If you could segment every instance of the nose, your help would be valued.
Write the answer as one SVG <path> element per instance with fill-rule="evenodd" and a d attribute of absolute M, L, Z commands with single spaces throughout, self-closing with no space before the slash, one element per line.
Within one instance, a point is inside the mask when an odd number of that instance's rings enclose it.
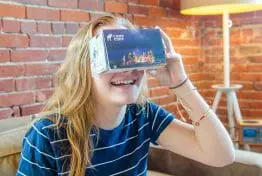
<path fill-rule="evenodd" d="M 121 72 L 121 74 L 126 75 L 139 75 L 145 72 L 143 71 L 145 70 L 139 70 L 135 69 L 133 70 L 125 71 Z"/>

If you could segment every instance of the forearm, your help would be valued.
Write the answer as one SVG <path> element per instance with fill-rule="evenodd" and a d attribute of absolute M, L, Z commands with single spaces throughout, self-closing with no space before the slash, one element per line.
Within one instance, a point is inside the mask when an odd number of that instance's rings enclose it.
<path fill-rule="evenodd" d="M 194 128 L 195 137 L 197 142 L 203 153 L 207 158 L 209 162 L 219 165 L 227 162 L 226 160 L 232 160 L 234 157 L 234 150 L 232 142 L 228 133 L 225 128 L 216 115 L 210 108 L 209 106 L 198 92 L 199 91 L 195 90 L 190 80 L 188 80 L 185 84 L 178 88 L 174 89 L 174 93 L 179 97 L 181 97 L 181 101 L 186 108 L 185 108 L 193 122 Z M 199 122 L 199 125 L 197 127 L 195 122 Z M 201 121 L 200 118 L 204 115 L 205 115 Z M 191 109 L 188 112 L 187 108 Z"/>

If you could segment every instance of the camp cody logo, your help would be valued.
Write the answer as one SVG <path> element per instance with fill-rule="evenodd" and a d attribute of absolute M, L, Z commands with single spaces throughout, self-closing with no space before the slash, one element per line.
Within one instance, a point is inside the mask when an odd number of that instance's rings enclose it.
<path fill-rule="evenodd" d="M 106 37 L 108 42 L 109 41 L 123 41 L 124 39 L 124 35 L 122 34 L 117 35 L 115 34 L 110 34 L 112 33 L 108 34 Z"/>

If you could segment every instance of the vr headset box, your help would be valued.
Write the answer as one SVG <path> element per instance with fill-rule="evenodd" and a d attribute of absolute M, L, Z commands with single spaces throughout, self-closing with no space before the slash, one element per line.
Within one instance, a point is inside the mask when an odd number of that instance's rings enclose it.
<path fill-rule="evenodd" d="M 142 70 L 145 69 L 153 69 L 157 68 L 166 64 L 165 52 L 161 36 L 159 29 L 138 29 L 134 30 L 128 29 L 105 29 L 97 36 L 93 37 L 90 41 L 89 46 L 89 50 L 91 62 L 91 69 L 93 75 L 106 72 L 118 72 L 131 70 L 138 69 Z"/>

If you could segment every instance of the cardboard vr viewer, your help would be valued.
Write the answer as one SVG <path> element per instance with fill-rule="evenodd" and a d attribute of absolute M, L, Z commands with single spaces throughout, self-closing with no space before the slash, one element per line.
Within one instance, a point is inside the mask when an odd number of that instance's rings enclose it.
<path fill-rule="evenodd" d="M 131 70 L 138 69 L 142 70 L 145 69 L 153 69 L 157 68 L 166 64 L 165 52 L 161 36 L 159 29 L 138 29 L 134 30 L 128 29 L 104 29 L 100 35 L 93 37 L 90 41 L 89 45 L 89 49 L 91 64 L 92 75 L 107 72 L 118 72 Z"/>

